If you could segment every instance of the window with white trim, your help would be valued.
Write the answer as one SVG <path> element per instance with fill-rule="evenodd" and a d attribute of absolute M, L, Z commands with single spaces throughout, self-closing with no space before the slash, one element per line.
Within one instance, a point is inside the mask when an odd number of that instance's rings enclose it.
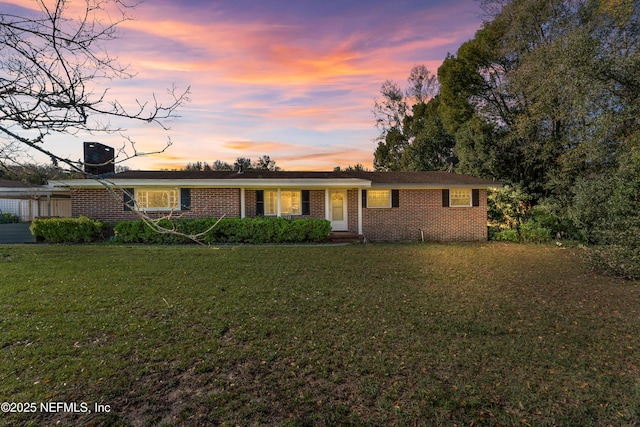
<path fill-rule="evenodd" d="M 178 188 L 147 188 L 141 189 L 135 188 L 135 198 L 137 209 L 144 211 L 163 211 L 178 210 L 180 197 Z"/>
<path fill-rule="evenodd" d="M 471 189 L 450 189 L 450 207 L 467 207 L 472 205 L 472 193 Z"/>
<path fill-rule="evenodd" d="M 302 215 L 302 204 L 301 191 L 280 190 L 280 215 Z M 266 190 L 264 193 L 264 215 L 278 215 L 277 211 L 278 191 L 274 190 Z"/>
<path fill-rule="evenodd" d="M 391 190 L 367 190 L 367 208 L 391 208 Z"/>

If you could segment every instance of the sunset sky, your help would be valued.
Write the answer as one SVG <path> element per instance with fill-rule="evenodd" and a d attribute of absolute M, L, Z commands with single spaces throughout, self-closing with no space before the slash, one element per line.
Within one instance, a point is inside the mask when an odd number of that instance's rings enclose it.
<path fill-rule="evenodd" d="M 110 93 L 123 102 L 150 99 L 154 91 L 162 99 L 168 87 L 175 83 L 180 88 L 191 87 L 191 102 L 179 111 L 181 118 L 171 122 L 169 133 L 152 124 L 128 123 L 128 133 L 143 151 L 162 148 L 169 135 L 174 143 L 164 154 L 131 160 L 124 164 L 133 169 L 181 168 L 189 162 L 223 160 L 231 163 L 239 156 L 255 158 L 269 154 L 284 170 L 331 170 L 334 166 L 360 163 L 371 168 L 378 132 L 371 109 L 382 83 L 388 78 L 404 85 L 411 67 L 424 63 L 434 74 L 448 52 L 453 53 L 480 28 L 482 19 L 479 3 L 473 0 L 421 0 L 367 1 L 323 0 L 270 1 L 148 0 L 131 12 L 134 20 L 122 24 L 120 40 L 105 47 L 138 75 L 132 80 L 112 82 Z M 121 136 L 79 136 L 53 140 L 58 146 L 57 152 L 78 159 L 82 157 L 82 141 L 91 140 L 118 147 L 122 145 Z M 20 11 L 20 7 L 35 7 L 30 0 L 6 0 L 0 7 Z"/>

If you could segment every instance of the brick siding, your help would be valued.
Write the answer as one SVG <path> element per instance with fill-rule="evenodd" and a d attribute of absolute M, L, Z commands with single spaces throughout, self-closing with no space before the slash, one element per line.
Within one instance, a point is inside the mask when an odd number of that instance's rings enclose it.
<path fill-rule="evenodd" d="M 134 212 L 123 210 L 123 190 L 115 190 L 113 195 L 106 189 L 71 188 L 71 199 L 72 217 L 83 215 L 92 218 L 114 223 L 122 221 L 139 219 Z M 194 188 L 191 191 L 191 209 L 172 213 L 174 217 L 190 218 L 213 217 L 218 218 L 224 215 L 228 218 L 240 216 L 240 189 Z M 149 212 L 150 217 L 160 217 L 168 215 L 168 212 Z"/>
<path fill-rule="evenodd" d="M 479 207 L 442 207 L 442 190 L 399 190 L 399 208 L 362 208 L 362 227 L 364 236 L 371 241 L 418 241 L 421 237 L 419 229 L 423 229 L 425 241 L 481 241 L 487 239 L 487 217 L 486 190 L 480 189 Z M 107 189 L 94 189 L 72 188 L 71 193 L 72 216 L 76 217 L 81 215 L 114 223 L 120 221 L 137 219 L 135 212 L 123 211 L 122 190 L 115 190 L 115 197 Z M 214 217 L 240 217 L 240 189 L 200 188 L 192 188 L 191 193 L 191 209 L 173 214 L 185 218 Z M 310 190 L 310 217 L 325 219 L 325 189 L 320 190 Z M 348 202 L 348 231 L 357 232 L 358 204 L 359 190 L 351 189 L 347 192 Z M 256 217 L 256 190 L 245 190 L 246 217 Z M 163 216 L 167 213 L 150 213 L 149 216 Z"/>
<path fill-rule="evenodd" d="M 420 228 L 424 233 L 424 238 L 428 241 L 480 241 L 487 240 L 487 217 L 486 190 L 480 190 L 479 207 L 442 207 L 442 190 L 399 190 L 399 208 L 363 208 L 363 234 L 370 241 L 417 241 L 421 239 Z M 350 204 L 357 203 L 357 199 L 352 202 L 351 195 L 349 199 Z"/>

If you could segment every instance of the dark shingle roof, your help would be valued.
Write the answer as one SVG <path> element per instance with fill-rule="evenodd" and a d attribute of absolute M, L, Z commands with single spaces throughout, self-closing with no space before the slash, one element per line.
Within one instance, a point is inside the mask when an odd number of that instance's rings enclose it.
<path fill-rule="evenodd" d="M 373 172 L 353 171 L 331 172 L 287 171 L 262 171 L 251 170 L 241 173 L 230 171 L 127 171 L 116 174 L 110 179 L 167 179 L 178 180 L 201 179 L 224 180 L 249 179 L 343 179 L 353 178 L 367 180 L 377 184 L 431 184 L 464 185 L 499 185 L 498 182 L 475 177 L 439 171 L 417 172 Z"/>
<path fill-rule="evenodd" d="M 9 180 L 0 179 L 0 188 L 29 188 L 42 187 L 37 185 L 29 183 L 25 183 L 21 181 Z"/>

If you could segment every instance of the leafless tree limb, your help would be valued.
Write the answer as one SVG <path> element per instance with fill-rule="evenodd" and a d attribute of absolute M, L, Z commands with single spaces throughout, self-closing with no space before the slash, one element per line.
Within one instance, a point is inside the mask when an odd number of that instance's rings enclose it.
<path fill-rule="evenodd" d="M 56 149 L 46 146 L 47 137 L 56 134 L 76 135 L 80 133 L 96 134 L 101 133 L 123 133 L 127 130 L 113 125 L 110 119 L 118 118 L 157 124 L 163 129 L 169 129 L 165 120 L 176 117 L 176 110 L 189 101 L 189 88 L 180 91 L 175 85 L 168 90 L 167 101 L 160 101 L 154 93 L 149 101 L 135 100 L 133 106 L 127 106 L 121 100 L 110 98 L 110 83 L 116 79 L 128 79 L 134 77 L 127 66 L 122 65 L 103 48 L 102 44 L 118 37 L 117 26 L 131 19 L 126 12 L 135 5 L 122 0 L 84 0 L 82 13 L 74 16 L 68 0 L 35 0 L 41 11 L 22 16 L 0 12 L 0 137 L 6 145 L 28 148 L 46 155 L 55 163 L 63 163 L 75 171 L 82 171 L 82 163 L 57 154 Z M 134 150 L 121 150 L 121 161 L 146 154 Z M 125 144 L 131 145 L 132 140 L 125 136 Z M 157 152 L 163 152 L 170 143 Z"/>

